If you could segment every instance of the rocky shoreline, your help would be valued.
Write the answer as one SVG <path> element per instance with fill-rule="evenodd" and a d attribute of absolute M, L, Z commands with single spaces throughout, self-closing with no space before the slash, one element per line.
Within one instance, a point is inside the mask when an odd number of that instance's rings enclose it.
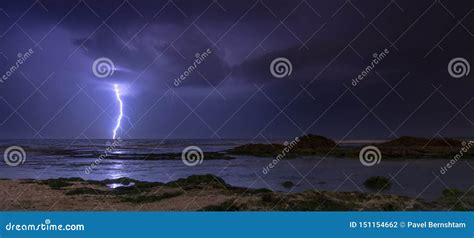
<path fill-rule="evenodd" d="M 474 141 L 463 141 L 446 138 L 437 138 L 431 139 L 405 136 L 394 140 L 378 144 L 370 144 L 361 146 L 347 147 L 342 147 L 332 140 L 321 136 L 309 134 L 296 139 L 296 143 L 284 144 L 247 144 L 236 147 L 227 151 L 230 155 L 248 155 L 260 157 L 276 157 L 283 154 L 285 158 L 289 159 L 304 156 L 310 156 L 314 155 L 318 156 L 342 158 L 359 158 L 359 153 L 362 148 L 366 146 L 376 146 L 380 151 L 384 159 L 413 159 L 420 158 L 443 159 L 451 159 L 458 154 L 462 153 L 464 159 L 474 159 L 474 150 L 470 150 L 474 145 Z"/>
<path fill-rule="evenodd" d="M 358 211 L 362 210 L 371 211 L 439 211 L 443 210 L 464 211 L 474 211 L 474 192 L 463 192 L 453 189 L 446 189 L 438 200 L 429 202 L 419 199 L 395 195 L 380 194 L 376 192 L 371 193 L 322 191 L 310 190 L 298 193 L 273 192 L 267 189 L 250 189 L 231 186 L 222 179 L 213 175 L 196 175 L 167 183 L 139 181 L 127 178 L 100 181 L 84 180 L 77 178 L 66 178 L 42 180 L 0 180 L 1 198 L 0 210 L 5 211 L 148 211 Z M 383 181 L 378 178 L 370 182 L 377 186 L 384 185 Z"/>
<path fill-rule="evenodd" d="M 463 159 L 473 159 L 474 157 L 474 141 L 464 141 L 447 138 L 435 138 L 431 139 L 405 136 L 389 141 L 377 144 L 369 144 L 354 146 L 342 146 L 331 139 L 318 135 L 309 134 L 300 137 L 296 137 L 293 141 L 280 144 L 276 143 L 260 144 L 243 144 L 227 150 L 211 152 L 203 152 L 203 157 L 207 160 L 229 160 L 236 159 L 236 156 L 273 157 L 281 157 L 281 159 L 290 159 L 300 157 L 317 156 L 326 157 L 345 158 L 350 159 L 359 158 L 359 152 L 366 146 L 376 146 L 380 151 L 384 159 L 415 159 L 419 158 L 442 159 L 452 159 L 457 155 L 462 154 Z M 33 155 L 62 156 L 67 156 L 73 158 L 101 158 L 109 160 L 182 160 L 182 153 L 149 153 L 145 154 L 135 153 L 101 153 L 95 150 L 80 150 L 57 148 L 34 148 L 26 146 L 23 148 Z"/>

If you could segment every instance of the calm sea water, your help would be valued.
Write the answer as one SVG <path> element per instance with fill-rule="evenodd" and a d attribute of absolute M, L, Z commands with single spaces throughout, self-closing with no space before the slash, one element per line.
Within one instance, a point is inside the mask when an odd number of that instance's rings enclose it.
<path fill-rule="evenodd" d="M 332 191 L 368 191 L 363 184 L 366 179 L 372 176 L 385 176 L 393 179 L 391 189 L 384 193 L 389 193 L 423 198 L 428 200 L 437 198 L 446 187 L 464 190 L 467 190 L 474 185 L 473 161 L 465 161 L 461 160 L 444 175 L 440 174 L 440 167 L 445 165 L 449 160 L 431 159 L 405 160 L 382 160 L 380 164 L 370 167 L 365 167 L 356 159 L 325 158 L 314 156 L 281 161 L 267 174 L 263 174 L 262 169 L 274 159 L 248 156 L 237 156 L 232 160 L 208 160 L 204 159 L 202 164 L 192 167 L 187 166 L 180 160 L 143 161 L 139 160 L 104 160 L 88 174 L 86 170 L 97 158 L 97 154 L 103 154 L 106 148 L 111 147 L 112 142 L 104 140 L 10 140 L 0 142 L 1 151 L 12 145 L 21 146 L 26 151 L 26 160 L 24 164 L 14 167 L 9 166 L 1 161 L 0 166 L 0 178 L 15 179 L 43 179 L 65 177 L 80 177 L 86 179 L 99 180 L 126 177 L 146 181 L 167 182 L 192 175 L 203 174 L 213 174 L 223 178 L 228 183 L 235 186 L 254 188 L 267 188 L 275 191 L 296 192 L 314 189 Z M 221 151 L 249 142 L 237 140 L 125 140 L 115 147 L 112 153 L 133 156 L 141 155 L 145 156 L 151 153 L 180 153 L 186 147 L 192 145 L 200 147 L 204 151 Z M 281 184 L 286 181 L 292 181 L 296 186 L 292 188 L 285 188 Z"/>

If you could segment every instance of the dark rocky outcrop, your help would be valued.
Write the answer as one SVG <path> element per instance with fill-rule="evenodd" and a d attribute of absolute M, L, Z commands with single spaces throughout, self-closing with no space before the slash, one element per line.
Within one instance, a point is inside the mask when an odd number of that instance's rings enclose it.
<path fill-rule="evenodd" d="M 457 147 L 461 146 L 461 141 L 453 139 L 447 138 L 434 138 L 432 139 L 415 137 L 407 136 L 402 136 L 402 137 L 383 143 L 380 144 L 381 147 Z"/>
<path fill-rule="evenodd" d="M 299 141 L 296 145 L 296 150 L 311 149 L 327 148 L 331 148 L 336 147 L 336 142 L 332 140 L 322 136 L 309 134 L 298 138 L 300 139 L 299 140 Z"/>
<path fill-rule="evenodd" d="M 265 157 L 272 157 L 276 155 L 281 152 L 284 147 L 283 145 L 277 144 L 246 144 L 244 145 L 238 146 L 228 151 L 230 154 L 241 155 L 251 155 Z"/>
<path fill-rule="evenodd" d="M 376 177 L 371 177 L 367 179 L 364 183 L 365 186 L 370 189 L 373 190 L 379 191 L 388 190 L 390 189 L 391 185 L 390 179 L 387 178 L 382 176 L 374 176 Z"/>
<path fill-rule="evenodd" d="M 284 154 L 284 158 L 293 158 L 299 155 L 309 155 L 318 154 L 322 153 L 327 152 L 331 149 L 336 147 L 337 143 L 332 140 L 322 136 L 309 134 L 295 139 L 291 141 L 284 144 L 247 144 L 236 147 L 228 151 L 228 153 L 238 155 L 250 155 L 264 157 L 274 157 L 280 154 Z"/>

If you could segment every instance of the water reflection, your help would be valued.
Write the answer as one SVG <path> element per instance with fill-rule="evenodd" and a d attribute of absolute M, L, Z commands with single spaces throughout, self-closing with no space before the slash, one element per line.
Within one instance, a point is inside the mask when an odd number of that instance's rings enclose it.
<path fill-rule="evenodd" d="M 129 175 L 125 168 L 125 161 L 115 160 L 114 161 L 114 162 L 108 166 L 107 165 L 108 169 L 106 171 L 107 175 L 108 178 L 115 179 L 123 177 L 128 177 Z"/>

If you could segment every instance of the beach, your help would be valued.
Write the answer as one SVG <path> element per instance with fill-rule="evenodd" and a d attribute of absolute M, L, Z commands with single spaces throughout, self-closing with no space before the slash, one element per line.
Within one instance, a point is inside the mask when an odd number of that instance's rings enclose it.
<path fill-rule="evenodd" d="M 458 149 L 439 145 L 428 147 L 424 152 L 420 147 L 400 146 L 400 140 L 379 144 L 383 155 L 378 163 L 368 166 L 361 163 L 356 152 L 365 145 L 338 145 L 329 139 L 313 136 L 304 137 L 285 155 L 285 143 L 247 145 L 244 141 L 232 140 L 172 140 L 161 143 L 155 140 L 125 140 L 117 144 L 107 140 L 85 141 L 55 140 L 47 141 L 2 141 L 4 147 L 13 143 L 21 145 L 28 153 L 24 164 L 14 167 L 0 164 L 0 178 L 1 198 L 4 202 L 0 210 L 78 210 L 83 211 L 106 210 L 128 211 L 135 210 L 156 211 L 216 210 L 352 210 L 472 210 L 473 202 L 471 198 L 472 179 L 471 153 L 457 161 L 446 171 L 446 165 Z M 203 151 L 201 160 L 194 164 L 184 161 L 180 152 L 190 143 Z M 183 179 L 186 186 L 174 186 Z"/>
<path fill-rule="evenodd" d="M 220 178 L 212 175 L 200 175 L 178 180 L 167 183 L 143 182 L 122 178 L 114 180 L 96 181 L 84 181 L 78 178 L 44 180 L 40 181 L 34 180 L 0 180 L 2 204 L 0 210 L 5 211 L 359 211 L 363 210 L 372 211 L 431 211 L 452 210 L 457 211 L 472 210 L 474 206 L 474 192 L 466 193 L 455 190 L 445 190 L 440 198 L 434 201 L 428 202 L 424 200 L 394 195 L 384 195 L 376 193 L 309 191 L 298 193 L 273 192 L 267 189 L 253 189 L 233 187 Z"/>

